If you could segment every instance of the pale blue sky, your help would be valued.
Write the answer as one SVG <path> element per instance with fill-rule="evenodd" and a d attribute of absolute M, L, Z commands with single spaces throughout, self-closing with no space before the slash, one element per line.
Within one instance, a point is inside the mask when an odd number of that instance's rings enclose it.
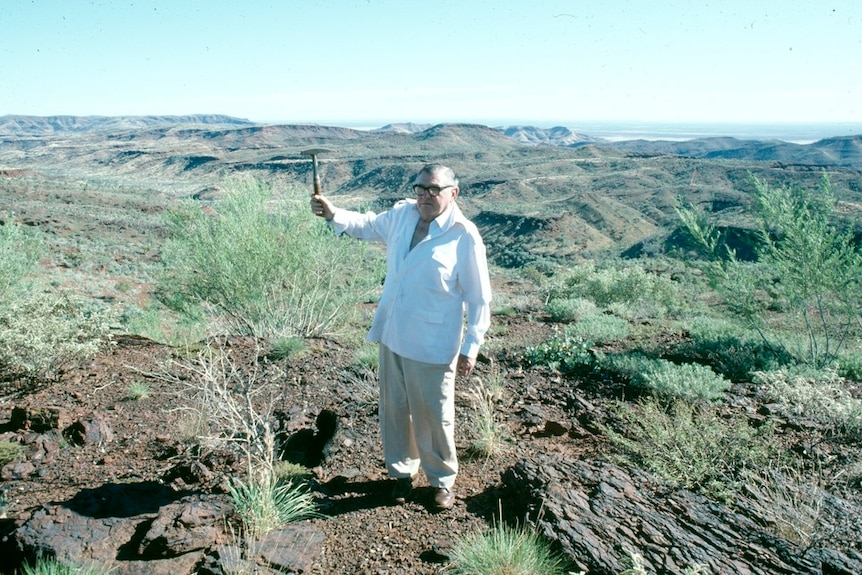
<path fill-rule="evenodd" d="M 702 122 L 862 122 L 862 3 L 857 0 L 726 0 L 705 2 L 625 0 L 282 0 L 150 0 L 100 1 L 78 0 L 1 0 L 0 13 L 0 114 L 56 115 L 120 115 L 222 113 L 257 121 L 379 126 L 391 122 L 450 122 L 572 124 L 579 121 Z"/>

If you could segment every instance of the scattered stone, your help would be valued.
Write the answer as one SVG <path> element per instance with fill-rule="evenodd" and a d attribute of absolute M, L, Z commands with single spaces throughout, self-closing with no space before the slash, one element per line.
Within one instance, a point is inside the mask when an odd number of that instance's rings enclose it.
<path fill-rule="evenodd" d="M 64 435 L 69 441 L 77 445 L 103 445 L 110 442 L 114 439 L 114 434 L 112 428 L 103 417 L 95 415 L 90 419 L 81 419 L 64 429 Z"/>
<path fill-rule="evenodd" d="M 24 462 L 14 462 L 4 465 L 0 471 L 0 478 L 4 481 L 20 480 L 30 476 L 36 472 L 36 467 L 29 460 Z"/>
<path fill-rule="evenodd" d="M 72 417 L 69 411 L 61 407 L 51 406 L 44 406 L 39 408 L 25 407 L 14 407 L 12 410 L 9 424 L 12 429 L 19 430 L 27 430 L 39 433 L 44 433 L 56 429 L 63 429 L 72 423 Z"/>

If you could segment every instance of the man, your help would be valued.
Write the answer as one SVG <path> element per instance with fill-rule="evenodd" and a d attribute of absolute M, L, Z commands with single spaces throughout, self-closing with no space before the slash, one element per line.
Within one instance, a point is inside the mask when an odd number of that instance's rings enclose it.
<path fill-rule="evenodd" d="M 379 412 L 384 458 L 389 476 L 396 479 L 392 501 L 403 505 L 411 493 L 413 476 L 422 468 L 431 486 L 435 488 L 434 505 L 439 510 L 451 509 L 455 501 L 454 485 L 458 469 L 454 436 L 454 386 L 456 374 L 465 376 L 471 373 L 490 321 L 491 292 L 484 244 L 475 225 L 463 215 L 456 203 L 460 185 L 452 168 L 437 164 L 423 166 L 411 185 L 416 198 L 404 200 L 381 214 L 353 212 L 337 208 L 324 196 L 312 196 L 311 211 L 329 221 L 336 233 L 345 233 L 358 239 L 384 241 L 387 249 L 387 271 L 383 291 L 366 340 L 379 343 Z"/>

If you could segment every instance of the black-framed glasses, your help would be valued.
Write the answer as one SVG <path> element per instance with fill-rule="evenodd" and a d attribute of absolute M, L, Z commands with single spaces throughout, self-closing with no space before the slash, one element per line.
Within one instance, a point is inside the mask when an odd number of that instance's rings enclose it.
<path fill-rule="evenodd" d="M 417 197 L 421 197 L 427 193 L 431 197 L 437 197 L 443 190 L 454 187 L 453 185 L 441 186 L 423 186 L 418 184 L 414 184 L 412 188 L 414 193 Z"/>

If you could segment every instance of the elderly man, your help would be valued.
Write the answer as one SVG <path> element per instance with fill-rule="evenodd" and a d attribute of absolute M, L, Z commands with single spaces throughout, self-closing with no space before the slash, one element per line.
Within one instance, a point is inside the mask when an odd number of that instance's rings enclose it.
<path fill-rule="evenodd" d="M 327 220 L 335 231 L 360 239 L 386 242 L 387 270 L 383 291 L 366 340 L 379 343 L 379 414 L 384 457 L 389 475 L 397 480 L 392 494 L 393 502 L 403 504 L 411 494 L 413 478 L 421 467 L 434 490 L 434 506 L 439 510 L 451 509 L 455 501 L 454 485 L 458 469 L 454 436 L 454 377 L 471 373 L 490 321 L 491 292 L 484 244 L 475 225 L 464 216 L 456 203 L 460 185 L 452 169 L 438 164 L 424 165 L 411 184 L 416 198 L 400 201 L 383 214 L 361 213 L 339 209 L 323 196 L 312 196 L 311 211 Z"/>

